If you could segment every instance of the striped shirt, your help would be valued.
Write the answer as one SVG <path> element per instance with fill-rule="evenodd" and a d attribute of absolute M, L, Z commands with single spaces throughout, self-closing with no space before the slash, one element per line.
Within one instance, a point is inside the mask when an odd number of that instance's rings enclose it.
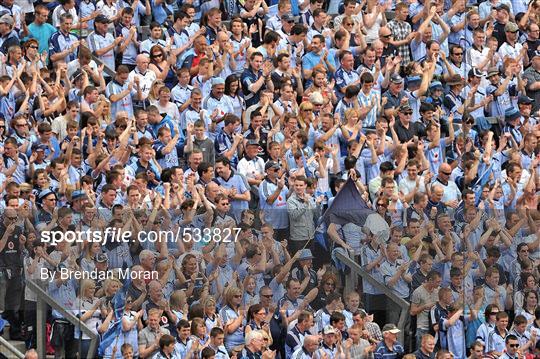
<path fill-rule="evenodd" d="M 374 355 L 374 359 L 394 359 L 401 358 L 404 354 L 404 349 L 402 345 L 398 342 L 394 342 L 392 349 L 388 348 L 388 347 L 384 341 L 381 341 L 377 346 Z"/>

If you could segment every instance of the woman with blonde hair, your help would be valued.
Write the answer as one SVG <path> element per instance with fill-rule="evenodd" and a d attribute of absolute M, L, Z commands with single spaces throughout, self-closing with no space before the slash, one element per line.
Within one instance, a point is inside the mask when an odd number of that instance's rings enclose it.
<path fill-rule="evenodd" d="M 82 279 L 80 285 L 79 295 L 78 295 L 75 306 L 79 311 L 78 316 L 82 322 L 88 326 L 92 332 L 99 336 L 100 335 L 99 328 L 103 322 L 102 318 L 104 314 L 101 309 L 103 301 L 95 296 L 96 286 L 95 282 L 90 279 Z M 80 348 L 81 357 L 87 357 L 88 351 L 90 346 L 91 338 L 79 330 L 75 330 L 74 337 L 80 340 L 81 350 Z"/>
<path fill-rule="evenodd" d="M 344 137 L 347 142 L 353 140 L 359 140 L 359 135 L 362 128 L 362 121 L 360 120 L 360 116 L 359 111 L 355 108 L 350 108 L 345 111 L 344 117 L 345 123 L 341 125 L 341 131 Z"/>
<path fill-rule="evenodd" d="M 159 89 L 164 86 L 165 83 L 161 80 L 160 79 L 156 79 L 151 85 L 148 97 L 148 99 L 151 105 L 156 105 L 159 101 Z"/>
<path fill-rule="evenodd" d="M 247 275 L 244 280 L 243 283 L 243 290 L 244 294 L 242 304 L 244 307 L 248 307 L 254 304 L 259 302 L 259 297 L 256 291 L 256 280 L 254 276 L 252 275 Z"/>
<path fill-rule="evenodd" d="M 122 284 L 119 279 L 115 278 L 107 278 L 104 282 L 102 288 L 101 288 L 96 292 L 96 296 L 100 297 L 104 296 L 107 303 L 109 303 L 112 299 L 118 290 L 122 285 Z"/>
<path fill-rule="evenodd" d="M 240 309 L 242 301 L 243 294 L 241 289 L 237 287 L 228 287 L 224 294 L 224 305 L 220 312 L 224 325 L 225 337 L 224 344 L 228 351 L 231 351 L 236 346 L 244 344 L 244 327 L 246 322 L 245 317 L 245 311 Z"/>
<path fill-rule="evenodd" d="M 223 324 L 222 320 L 220 316 L 216 311 L 216 299 L 212 296 L 208 295 L 202 302 L 203 309 L 204 313 L 204 319 L 208 332 L 210 332 L 212 328 L 217 327 L 223 328 Z"/>
<path fill-rule="evenodd" d="M 143 310 L 136 312 L 132 310 L 134 301 L 134 299 L 131 295 L 127 295 L 126 299 L 124 312 L 122 318 L 122 342 L 119 346 L 122 344 L 127 343 L 132 345 L 134 349 L 134 357 L 138 357 L 138 332 L 144 328 L 142 321 Z"/>
<path fill-rule="evenodd" d="M 300 104 L 299 109 L 299 115 L 297 116 L 298 124 L 299 128 L 307 132 L 309 131 L 314 118 L 313 113 L 313 105 L 310 101 L 305 101 Z"/>
<path fill-rule="evenodd" d="M 87 272 L 92 272 L 95 268 L 95 264 L 94 260 L 96 255 L 102 252 L 101 243 L 97 242 L 91 242 L 86 244 L 83 250 L 83 253 L 80 264 L 81 270 Z"/>
<path fill-rule="evenodd" d="M 181 319 L 187 319 L 188 315 L 189 306 L 187 302 L 187 296 L 183 290 L 175 290 L 170 297 L 169 301 L 170 305 L 171 311 L 176 317 L 175 326 Z"/>

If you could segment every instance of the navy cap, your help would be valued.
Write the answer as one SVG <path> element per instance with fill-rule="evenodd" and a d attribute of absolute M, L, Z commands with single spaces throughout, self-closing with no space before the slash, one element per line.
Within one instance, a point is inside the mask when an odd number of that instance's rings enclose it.
<path fill-rule="evenodd" d="M 276 161 L 270 160 L 265 165 L 265 170 L 267 170 L 271 168 L 275 168 L 279 169 L 280 167 L 280 166 Z"/>
<path fill-rule="evenodd" d="M 531 104 L 535 101 L 533 99 L 528 97 L 529 96 L 524 95 L 520 95 L 518 98 L 518 104 Z"/>
<path fill-rule="evenodd" d="M 32 151 L 44 151 L 48 148 L 47 145 L 39 143 L 34 143 L 32 147 Z"/>
<path fill-rule="evenodd" d="M 97 16 L 94 21 L 96 23 L 102 23 L 109 24 L 111 22 L 109 18 L 104 15 L 101 14 Z"/>

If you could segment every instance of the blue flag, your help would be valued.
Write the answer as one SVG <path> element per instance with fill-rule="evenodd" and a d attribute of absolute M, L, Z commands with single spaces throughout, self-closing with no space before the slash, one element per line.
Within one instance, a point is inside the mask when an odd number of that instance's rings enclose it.
<path fill-rule="evenodd" d="M 98 355 L 103 356 L 106 349 L 114 344 L 115 340 L 121 335 L 122 329 L 122 318 L 125 307 L 126 293 L 128 288 L 131 283 L 131 279 L 128 277 L 121 288 L 118 290 L 112 300 L 113 307 L 114 313 L 114 322 L 105 333 L 103 336 L 98 349 Z"/>
<path fill-rule="evenodd" d="M 339 225 L 344 225 L 348 223 L 353 223 L 359 226 L 364 226 L 367 218 L 370 214 L 375 213 L 375 211 L 369 207 L 361 196 L 353 180 L 349 178 L 334 199 L 330 207 L 325 212 L 321 219 L 327 226 L 331 223 Z"/>

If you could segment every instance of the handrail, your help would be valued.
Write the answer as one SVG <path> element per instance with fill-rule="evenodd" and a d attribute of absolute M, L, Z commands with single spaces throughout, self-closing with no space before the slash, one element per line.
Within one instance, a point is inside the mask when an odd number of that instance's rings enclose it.
<path fill-rule="evenodd" d="M 384 294 L 384 295 L 401 308 L 400 318 L 397 324 L 401 331 L 398 336 L 402 344 L 404 344 L 405 325 L 409 311 L 409 303 L 402 298 L 398 297 L 390 288 L 382 284 L 374 278 L 357 263 L 353 259 L 346 255 L 344 251 L 337 250 L 333 253 L 339 261 L 351 270 L 346 279 L 346 286 L 345 291 L 347 292 L 353 288 L 349 288 L 358 275 L 368 282 Z"/>
<path fill-rule="evenodd" d="M 37 314 L 36 326 L 37 332 L 37 350 L 40 358 L 46 358 L 45 341 L 46 303 L 47 304 L 62 314 L 64 318 L 78 328 L 91 339 L 89 350 L 87 355 L 87 359 L 92 359 L 97 347 L 97 335 L 89 329 L 90 328 L 77 317 L 57 303 L 48 293 L 41 288 L 41 286 L 32 280 L 29 279 L 25 282 L 27 287 L 37 295 L 37 306 L 36 310 Z"/>
<path fill-rule="evenodd" d="M 104 67 L 103 69 L 106 74 L 113 78 L 116 76 L 116 72 L 117 71 L 113 70 L 105 64 L 96 56 L 92 52 L 91 57 L 93 61 L 95 61 L 98 66 L 103 65 Z"/>
<path fill-rule="evenodd" d="M 2 346 L 7 347 L 5 348 L 19 359 L 23 359 L 25 355 L 16 348 L 10 343 L 4 337 L 0 336 L 0 346 Z"/>

